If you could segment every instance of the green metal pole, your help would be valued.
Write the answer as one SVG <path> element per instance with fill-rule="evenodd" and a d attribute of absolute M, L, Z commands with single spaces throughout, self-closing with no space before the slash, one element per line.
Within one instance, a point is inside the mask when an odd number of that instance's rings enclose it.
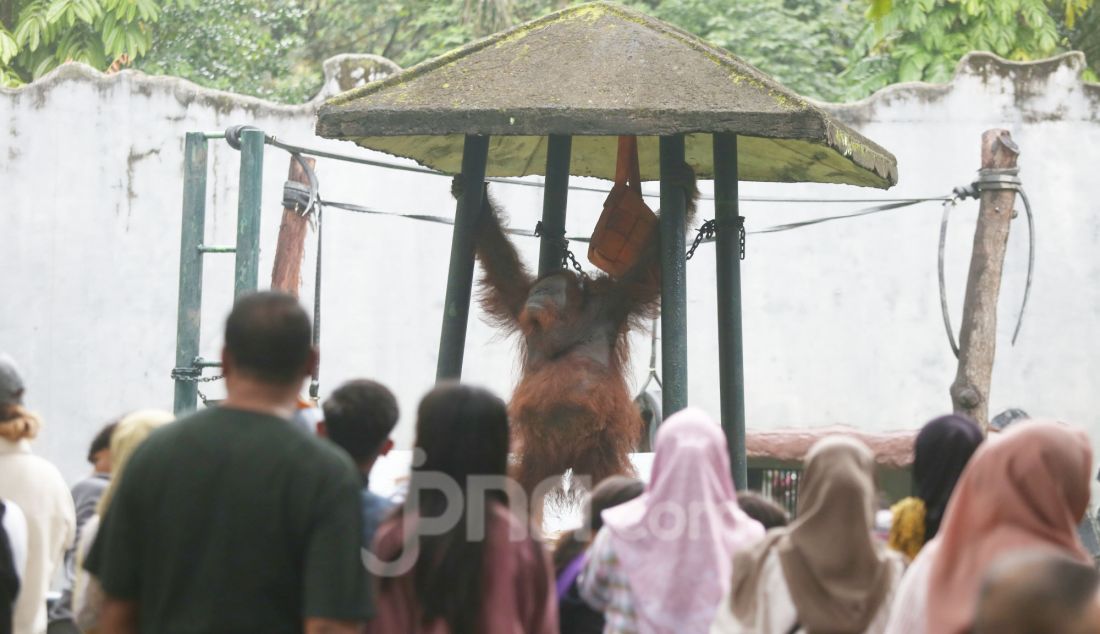
<path fill-rule="evenodd" d="M 572 137 L 567 135 L 549 135 L 548 139 L 546 164 L 539 265 L 538 273 L 541 277 L 561 270 L 565 249 L 564 236 L 570 169 Z"/>
<path fill-rule="evenodd" d="M 462 164 L 463 194 L 457 205 L 450 257 L 437 369 L 437 380 L 460 379 L 462 370 L 469 312 L 473 281 L 477 232 L 482 210 L 485 174 L 490 136 L 465 135 Z"/>
<path fill-rule="evenodd" d="M 199 355 L 202 293 L 203 255 L 198 249 L 204 238 L 207 161 L 207 143 L 204 133 L 187 133 L 185 140 L 184 177 L 180 260 L 177 329 L 176 360 L 175 366 L 179 370 L 192 367 L 193 362 Z M 179 415 L 195 410 L 197 403 L 197 384 L 177 377 L 175 381 L 174 412 Z"/>
<path fill-rule="evenodd" d="M 261 130 L 247 129 L 240 133 L 240 151 L 241 157 L 239 187 L 237 243 L 235 261 L 235 280 L 234 291 L 236 296 L 257 290 L 258 284 L 260 224 L 262 188 L 264 143 L 264 134 Z"/>
<path fill-rule="evenodd" d="M 661 270 L 661 307 L 663 392 L 663 413 L 666 418 L 687 407 L 688 399 L 686 292 L 685 226 L 685 194 L 682 186 L 670 181 L 671 176 L 685 163 L 685 142 L 682 134 L 660 138 L 660 244 Z"/>
<path fill-rule="evenodd" d="M 738 186 L 738 159 L 737 136 L 731 133 L 720 133 L 713 136 L 713 157 L 715 181 L 715 206 L 718 229 L 716 251 L 718 309 L 718 344 L 720 371 L 721 421 L 728 443 L 733 479 L 738 490 L 747 489 L 747 464 L 745 440 L 745 419 L 741 279 L 741 247 L 740 234 L 744 219 L 739 215 Z"/>

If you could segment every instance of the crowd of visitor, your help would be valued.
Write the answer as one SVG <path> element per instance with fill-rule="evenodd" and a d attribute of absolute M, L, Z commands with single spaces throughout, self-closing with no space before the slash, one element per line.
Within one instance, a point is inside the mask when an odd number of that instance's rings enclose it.
<path fill-rule="evenodd" d="M 575 502 L 577 490 L 522 491 L 508 478 L 511 443 L 506 403 L 482 388 L 441 383 L 418 404 L 411 476 L 403 500 L 380 497 L 368 488 L 371 469 L 392 448 L 399 403 L 385 385 L 369 380 L 348 381 L 323 402 L 323 420 L 308 428 L 299 423 L 299 391 L 317 362 L 308 316 L 291 296 L 264 291 L 239 298 L 226 322 L 222 365 L 227 397 L 219 404 L 179 419 L 157 410 L 137 410 L 104 427 L 89 447 L 91 474 L 69 489 L 56 468 L 31 450 L 42 423 L 24 404 L 24 381 L 13 359 L 0 353 L 0 634 L 369 633 L 420 634 L 861 634 L 1100 634 L 1100 577 L 1077 532 L 1088 511 L 1093 464 L 1089 440 L 1082 430 L 1061 422 L 1022 420 L 997 426 L 987 439 L 977 424 L 957 414 L 934 419 L 921 429 L 914 442 L 913 496 L 894 503 L 888 539 L 875 532 L 879 504 L 874 453 L 858 439 L 836 434 L 817 442 L 806 456 L 793 515 L 758 492 L 735 490 L 725 436 L 708 414 L 689 408 L 670 417 L 658 430 L 649 481 L 618 475 L 598 483 L 583 499 L 581 525 L 560 535 L 542 535 L 525 518 L 541 516 L 542 505 Z M 53 580 L 62 580 L 61 596 L 46 604 Z"/>

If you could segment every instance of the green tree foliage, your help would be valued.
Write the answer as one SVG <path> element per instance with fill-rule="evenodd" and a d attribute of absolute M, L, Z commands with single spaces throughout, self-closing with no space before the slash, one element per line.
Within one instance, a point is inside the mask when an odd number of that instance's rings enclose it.
<path fill-rule="evenodd" d="M 975 50 L 990 51 L 1008 59 L 1028 60 L 1046 57 L 1073 47 L 1073 35 L 1079 27 L 1078 20 L 1092 11 L 1093 0 L 869 0 L 867 10 L 868 22 L 853 48 L 852 64 L 844 77 L 849 86 L 845 97 L 860 97 L 891 83 L 909 81 L 943 82 L 950 80 L 957 62 L 968 52 Z"/>
<path fill-rule="evenodd" d="M 158 20 L 164 7 L 193 0 L 0 0 L 0 85 L 17 86 L 42 76 L 65 61 L 81 61 L 104 71 L 114 64 L 125 64 L 147 52 L 151 44 L 151 28 Z"/>
<path fill-rule="evenodd" d="M 1063 35 L 1068 41 L 1072 50 L 1077 50 L 1084 53 L 1090 70 L 1089 78 L 1093 80 L 1100 80 L 1100 4 L 1093 2 L 1084 12 L 1063 23 Z"/>
<path fill-rule="evenodd" d="M 288 102 L 300 102 L 314 95 L 322 84 L 321 63 L 330 56 L 346 52 L 379 54 L 407 67 L 485 35 L 572 4 L 575 0 L 286 0 L 204 0 L 195 6 L 170 8 L 157 26 L 152 49 L 137 65 L 148 72 L 183 76 L 205 85 Z M 844 92 L 836 77 L 846 66 L 848 53 L 862 25 L 862 15 L 843 0 L 633 0 L 632 6 L 692 32 L 745 58 L 799 92 L 822 99 L 837 99 Z"/>
<path fill-rule="evenodd" d="M 322 85 L 322 61 L 339 53 L 372 53 L 386 57 L 406 67 L 525 18 L 509 0 L 203 0 L 194 5 L 170 9 L 157 27 L 154 45 L 138 66 L 147 72 L 182 76 L 207 86 L 236 91 L 285 102 L 301 102 L 313 96 Z"/>
<path fill-rule="evenodd" d="M 374 53 L 407 67 L 493 32 L 564 7 L 580 0 L 0 0 L 0 82 L 10 85 L 25 82 L 72 58 L 100 68 L 131 60 L 145 72 L 181 76 L 204 85 L 291 103 L 306 101 L 322 87 L 322 61 L 339 53 Z M 738 55 L 803 95 L 831 101 L 863 97 L 890 83 L 913 80 L 949 81 L 959 59 L 970 50 L 988 50 L 1011 59 L 1033 59 L 1070 49 L 1084 50 L 1094 71 L 1100 71 L 1100 6 L 1093 0 L 619 0 L 660 19 L 666 20 Z"/>
<path fill-rule="evenodd" d="M 658 18 L 672 23 L 734 53 L 803 95 L 830 101 L 839 99 L 846 91 L 846 86 L 837 78 L 848 66 L 851 48 L 862 27 L 861 6 L 841 0 L 635 0 L 634 6 Z"/>
<path fill-rule="evenodd" d="M 261 0 L 202 0 L 193 4 L 168 7 L 155 29 L 153 44 L 146 55 L 134 65 L 147 73 L 184 77 L 205 86 L 281 101 L 300 102 L 308 98 L 319 86 L 320 62 L 299 61 L 299 51 L 308 45 L 304 26 L 309 19 L 309 11 L 302 3 Z"/>

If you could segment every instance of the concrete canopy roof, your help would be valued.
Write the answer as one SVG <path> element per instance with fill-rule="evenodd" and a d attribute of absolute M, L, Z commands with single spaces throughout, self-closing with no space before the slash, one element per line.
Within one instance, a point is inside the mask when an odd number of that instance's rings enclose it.
<path fill-rule="evenodd" d="M 658 179 L 658 135 L 686 134 L 686 158 L 701 179 L 713 177 L 711 133 L 726 132 L 739 134 L 739 180 L 838 183 L 887 188 L 898 181 L 894 156 L 739 58 L 673 26 L 613 3 L 597 2 L 572 7 L 459 48 L 386 79 L 336 96 L 321 107 L 316 132 L 323 137 L 353 140 L 361 146 L 408 158 L 448 174 L 460 171 L 463 134 L 491 134 L 487 176 L 515 176 L 544 173 L 547 134 L 574 135 L 571 174 L 611 179 L 614 175 L 617 134 L 638 135 L 643 180 Z"/>

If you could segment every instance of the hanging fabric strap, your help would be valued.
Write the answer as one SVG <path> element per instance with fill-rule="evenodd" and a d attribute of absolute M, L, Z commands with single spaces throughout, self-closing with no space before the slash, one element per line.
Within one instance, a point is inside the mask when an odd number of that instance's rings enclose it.
<path fill-rule="evenodd" d="M 642 195 L 639 158 L 637 146 L 637 137 L 630 135 L 618 136 L 618 146 L 616 170 L 615 184 L 627 187 L 641 196 Z"/>

